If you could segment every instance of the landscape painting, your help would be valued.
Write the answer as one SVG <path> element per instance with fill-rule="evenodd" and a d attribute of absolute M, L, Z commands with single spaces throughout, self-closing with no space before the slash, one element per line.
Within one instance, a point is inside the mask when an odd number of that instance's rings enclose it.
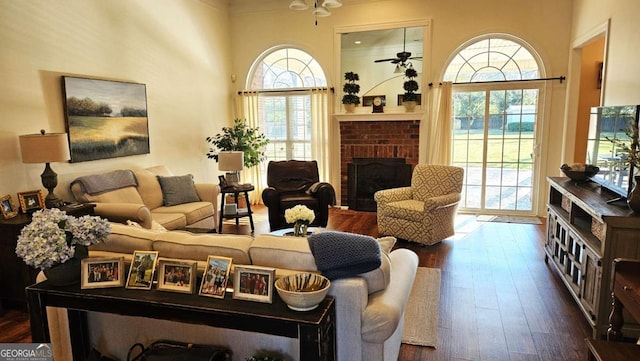
<path fill-rule="evenodd" d="M 146 94 L 146 88 L 145 84 L 72 77 L 62 77 L 62 81 L 67 131 L 69 135 L 70 144 L 71 162 L 79 162 L 149 153 L 149 139 Z"/>

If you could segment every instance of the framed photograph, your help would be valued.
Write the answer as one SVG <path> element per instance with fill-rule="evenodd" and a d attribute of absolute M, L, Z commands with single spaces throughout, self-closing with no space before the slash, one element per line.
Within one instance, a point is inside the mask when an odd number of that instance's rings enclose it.
<path fill-rule="evenodd" d="M 0 210 L 2 215 L 4 219 L 7 219 L 15 217 L 18 213 L 13 204 L 12 201 L 11 195 L 8 194 L 0 198 Z"/>
<path fill-rule="evenodd" d="M 403 103 L 404 94 L 398 94 L 397 97 L 398 106 L 402 105 Z M 417 99 L 416 98 L 416 103 L 417 105 L 421 105 L 421 95 L 420 93 L 416 93 Z"/>
<path fill-rule="evenodd" d="M 124 286 L 124 258 L 122 257 L 111 258 L 101 257 L 94 257 L 90 258 L 85 258 L 81 260 L 81 289 L 99 288 L 120 287 Z"/>
<path fill-rule="evenodd" d="M 160 259 L 158 262 L 158 290 L 193 294 L 195 290 L 195 284 L 197 268 L 197 262 L 193 261 L 189 261 L 169 259 Z"/>
<path fill-rule="evenodd" d="M 221 188 L 224 188 L 228 186 L 228 184 L 224 176 L 223 175 L 219 175 L 218 177 L 219 181 L 219 184 Z"/>
<path fill-rule="evenodd" d="M 45 208 L 44 198 L 43 194 L 41 190 L 35 190 L 31 191 L 22 192 L 18 193 L 18 197 L 21 209 L 23 213 L 31 213 L 37 210 Z"/>
<path fill-rule="evenodd" d="M 218 298 L 224 298 L 229 275 L 232 262 L 232 258 L 215 256 L 208 256 L 206 268 L 203 274 L 199 295 Z"/>
<path fill-rule="evenodd" d="M 385 106 L 386 104 L 386 96 L 384 95 L 373 95 L 371 96 L 363 96 L 362 99 L 362 106 L 372 106 L 374 98 L 378 97 L 382 99 L 382 105 Z"/>
<path fill-rule="evenodd" d="M 71 162 L 79 162 L 150 153 L 147 111 L 146 84 L 123 82 L 63 76 L 62 81 L 66 127 L 69 136 L 70 146 Z"/>
<path fill-rule="evenodd" d="M 145 289 L 149 290 L 152 288 L 155 269 L 157 264 L 158 252 L 156 251 L 134 251 L 131 266 L 127 277 L 126 288 L 137 289 Z"/>
<path fill-rule="evenodd" d="M 254 301 L 266 303 L 272 303 L 273 298 L 275 274 L 275 269 L 270 267 L 250 266 L 240 266 L 236 265 L 234 271 L 234 289 L 233 298 L 238 299 Z"/>

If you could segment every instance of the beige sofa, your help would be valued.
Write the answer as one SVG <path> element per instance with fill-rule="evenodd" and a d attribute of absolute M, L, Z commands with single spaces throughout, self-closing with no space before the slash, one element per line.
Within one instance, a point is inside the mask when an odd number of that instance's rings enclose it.
<path fill-rule="evenodd" d="M 381 265 L 378 269 L 356 276 L 334 280 L 328 293 L 336 298 L 337 352 L 339 361 L 397 361 L 402 336 L 404 311 L 414 280 L 418 264 L 418 256 L 408 249 L 386 250 L 381 245 Z M 113 223 L 112 232 L 107 243 L 91 246 L 89 256 L 123 256 L 130 261 L 133 250 L 157 250 L 160 257 L 180 258 L 198 261 L 199 271 L 203 271 L 207 255 L 217 255 L 231 257 L 234 264 L 251 264 L 276 268 L 276 278 L 300 271 L 317 271 L 313 255 L 306 238 L 259 235 L 255 237 L 239 235 L 209 234 L 194 234 L 181 231 L 159 232 Z M 170 339 L 187 342 L 222 345 L 233 349 L 233 360 L 244 360 L 257 352 L 266 350 L 286 355 L 285 361 L 298 360 L 299 350 L 296 340 L 283 337 L 151 319 L 96 313 L 88 313 L 89 328 L 94 346 L 105 355 L 119 359 L 125 359 L 128 348 L 136 342 L 147 344 L 159 339 Z M 49 309 L 49 322 L 56 361 L 71 360 L 66 314 L 62 309 Z M 231 302 L 252 302 L 235 300 Z"/>
<path fill-rule="evenodd" d="M 169 230 L 192 228 L 215 229 L 218 223 L 217 200 L 220 190 L 218 185 L 194 183 L 189 175 L 185 176 L 174 176 L 172 172 L 164 166 L 156 166 L 149 168 L 131 171 L 127 170 L 121 170 L 78 178 L 71 183 L 71 191 L 78 202 L 96 204 L 95 213 L 112 221 L 123 223 L 130 221 L 139 223 L 142 227 L 150 229 L 155 225 L 160 225 Z M 96 176 L 106 190 L 99 189 L 92 193 L 89 186 L 95 178 L 87 179 Z M 130 173 L 133 177 L 126 178 Z M 170 184 L 175 189 L 170 189 Z M 167 200 L 171 201 L 169 206 Z"/>

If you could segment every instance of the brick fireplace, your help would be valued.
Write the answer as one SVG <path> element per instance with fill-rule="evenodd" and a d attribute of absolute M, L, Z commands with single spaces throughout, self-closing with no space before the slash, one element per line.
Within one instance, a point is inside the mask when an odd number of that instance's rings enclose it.
<path fill-rule="evenodd" d="M 418 163 L 419 153 L 419 120 L 357 120 L 351 121 L 341 118 L 340 125 L 340 137 L 341 141 L 340 148 L 341 170 L 341 204 L 352 206 L 349 202 L 349 165 L 358 162 L 368 158 L 375 159 L 387 159 L 391 158 L 402 159 L 412 167 Z M 394 172 L 393 168 L 389 168 L 388 172 Z M 387 184 L 386 187 L 394 187 Z M 352 202 L 354 198 L 352 194 L 351 198 Z"/>

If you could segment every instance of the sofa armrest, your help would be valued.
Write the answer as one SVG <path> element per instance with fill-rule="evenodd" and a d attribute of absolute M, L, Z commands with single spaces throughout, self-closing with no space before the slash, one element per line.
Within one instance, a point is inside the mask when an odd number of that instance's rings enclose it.
<path fill-rule="evenodd" d="M 438 208 L 442 208 L 457 205 L 461 198 L 461 196 L 459 193 L 452 193 L 448 194 L 427 199 L 425 202 L 424 212 L 428 212 Z"/>
<path fill-rule="evenodd" d="M 217 206 L 217 200 L 220 193 L 220 189 L 219 185 L 215 184 L 207 183 L 196 183 L 195 186 L 196 192 L 201 201 L 209 202 L 213 204 L 215 209 Z"/>
<path fill-rule="evenodd" d="M 351 346 L 347 348 L 343 347 L 337 349 L 338 355 L 337 360 L 362 361 L 362 356 L 362 318 L 368 303 L 369 296 L 366 281 L 360 277 L 352 277 L 330 281 L 331 285 L 328 294 L 334 297 L 336 305 L 336 339 L 340 339 L 342 344 Z"/>
<path fill-rule="evenodd" d="M 404 313 L 413 285 L 417 271 L 418 263 L 418 257 L 416 253 L 408 249 L 401 248 L 390 253 L 391 265 L 391 281 L 388 287 L 383 290 L 370 295 L 366 309 L 363 316 L 362 333 L 362 340 L 374 343 L 380 343 L 392 336 L 396 330 L 399 324 L 402 324 Z"/>
<path fill-rule="evenodd" d="M 270 208 L 273 207 L 277 207 L 279 203 L 280 194 L 279 193 L 274 187 L 268 187 L 263 190 L 262 195 L 262 199 L 265 206 Z"/>
<path fill-rule="evenodd" d="M 375 201 L 380 204 L 381 203 L 386 203 L 398 201 L 412 199 L 412 192 L 411 187 L 401 187 L 399 188 L 395 188 L 382 190 L 375 192 L 374 197 Z"/>
<path fill-rule="evenodd" d="M 149 208 L 142 204 L 128 203 L 95 203 L 96 205 L 94 211 L 96 215 L 106 218 L 111 222 L 125 223 L 129 220 L 139 223 L 143 228 L 152 229 L 152 217 Z"/>

